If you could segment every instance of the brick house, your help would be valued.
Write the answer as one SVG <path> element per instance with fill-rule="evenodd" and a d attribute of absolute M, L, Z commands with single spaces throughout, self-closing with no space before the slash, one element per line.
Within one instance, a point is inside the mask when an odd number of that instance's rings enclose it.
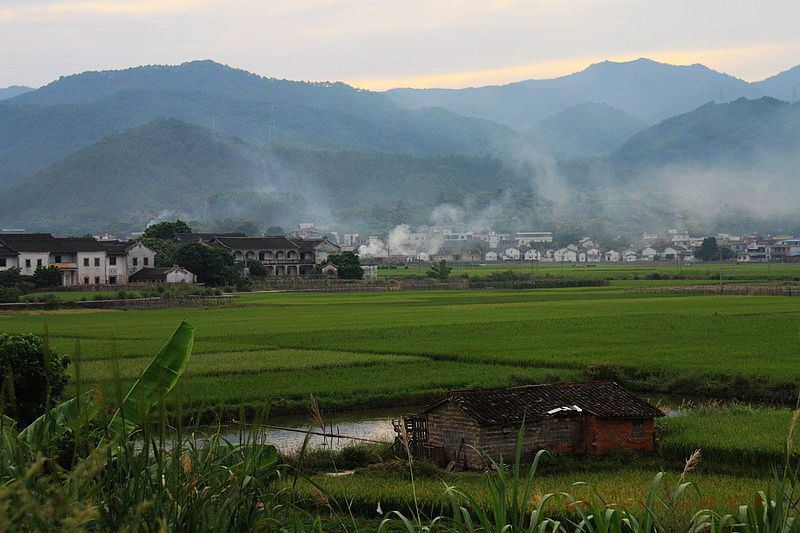
<path fill-rule="evenodd" d="M 654 418 L 665 415 L 662 411 L 637 397 L 615 382 L 582 382 L 578 383 L 532 385 L 491 389 L 453 391 L 426 406 L 419 414 L 404 421 L 413 444 L 423 449 L 431 455 L 467 468 L 481 468 L 486 465 L 481 452 L 496 460 L 514 458 L 519 429 L 524 417 L 523 454 L 529 457 L 542 448 L 554 453 L 566 453 L 599 456 L 615 450 L 655 451 Z"/>

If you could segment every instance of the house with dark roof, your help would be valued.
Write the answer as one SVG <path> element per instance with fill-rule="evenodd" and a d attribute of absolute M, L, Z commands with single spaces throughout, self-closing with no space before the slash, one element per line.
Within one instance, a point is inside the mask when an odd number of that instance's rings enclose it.
<path fill-rule="evenodd" d="M 341 249 L 326 238 L 316 239 L 290 239 L 284 236 L 246 237 L 230 237 L 218 236 L 208 244 L 222 248 L 229 252 L 237 262 L 256 260 L 264 265 L 268 276 L 309 276 L 315 266 L 323 263 L 331 253 L 336 253 Z"/>
<path fill-rule="evenodd" d="M 482 468 L 486 466 L 485 455 L 497 461 L 513 459 L 521 423 L 525 423 L 523 438 L 523 455 L 530 457 L 542 448 L 551 452 L 599 456 L 616 450 L 655 451 L 654 419 L 665 415 L 662 411 L 634 395 L 617 383 L 605 381 L 521 386 L 505 388 L 453 391 L 423 408 L 418 415 L 406 418 L 404 422 L 412 443 L 465 468 Z"/>
<path fill-rule="evenodd" d="M 172 267 L 163 267 L 143 268 L 138 270 L 130 276 L 130 283 L 145 283 L 176 284 L 185 283 L 187 284 L 196 283 L 196 276 L 189 271 L 174 264 Z"/>
<path fill-rule="evenodd" d="M 91 237 L 55 237 L 48 233 L 36 233 L 32 234 L 0 234 L 0 269 L 18 268 L 23 275 L 32 275 L 38 268 L 57 267 L 61 272 L 63 286 L 84 285 L 117 284 L 127 283 L 127 274 L 131 271 L 127 266 L 127 262 L 138 262 L 140 256 L 144 266 L 152 265 L 154 255 L 152 251 L 135 241 L 125 243 L 111 242 L 104 243 Z"/>

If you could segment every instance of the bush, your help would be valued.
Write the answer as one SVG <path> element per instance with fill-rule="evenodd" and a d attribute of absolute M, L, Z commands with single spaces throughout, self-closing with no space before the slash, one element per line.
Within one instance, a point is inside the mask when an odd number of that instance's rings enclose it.
<path fill-rule="evenodd" d="M 29 334 L 1 334 L 0 339 L 0 379 L 7 413 L 23 427 L 45 412 L 45 410 L 56 404 L 69 380 L 68 371 L 69 359 L 49 350 L 41 337 Z"/>
<path fill-rule="evenodd" d="M 600 364 L 591 365 L 586 368 L 585 372 L 588 378 L 592 380 L 613 381 L 620 381 L 622 373 L 619 367 L 613 364 L 607 363 L 598 363 Z"/>
<path fill-rule="evenodd" d="M 18 302 L 21 295 L 21 291 L 19 289 L 11 287 L 0 287 L 0 303 L 14 303 Z"/>

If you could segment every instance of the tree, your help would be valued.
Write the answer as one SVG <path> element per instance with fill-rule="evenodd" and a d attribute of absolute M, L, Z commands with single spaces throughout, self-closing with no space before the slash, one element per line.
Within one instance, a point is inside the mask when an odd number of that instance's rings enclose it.
<path fill-rule="evenodd" d="M 175 263 L 195 274 L 200 282 L 210 286 L 217 286 L 235 282 L 241 276 L 240 271 L 234 268 L 234 259 L 225 250 L 196 242 L 190 242 L 179 246 L 175 254 Z"/>
<path fill-rule="evenodd" d="M 177 245 L 171 241 L 159 238 L 142 238 L 142 244 L 155 252 L 154 264 L 158 267 L 169 267 L 175 264 L 175 256 L 177 249 Z"/>
<path fill-rule="evenodd" d="M 68 367 L 69 359 L 58 355 L 47 348 L 42 338 L 31 334 L 0 334 L 0 378 L 3 400 L 6 410 L 5 414 L 26 425 L 52 407 L 61 396 L 69 380 Z"/>
<path fill-rule="evenodd" d="M 722 259 L 730 259 L 733 255 L 733 251 L 728 248 L 720 248 L 715 237 L 708 237 L 703 240 L 700 248 L 694 252 L 694 257 L 704 261 L 712 261 Z"/>
<path fill-rule="evenodd" d="M 24 280 L 22 275 L 20 269 L 15 267 L 0 271 L 0 287 L 9 288 L 15 288 L 19 286 Z"/>
<path fill-rule="evenodd" d="M 438 264 L 434 263 L 431 267 L 427 274 L 428 276 L 435 279 L 443 281 L 447 279 L 450 274 L 452 269 L 446 265 L 446 260 L 441 260 Z"/>
<path fill-rule="evenodd" d="M 246 262 L 246 266 L 248 269 L 251 276 L 261 277 L 265 277 L 267 275 L 267 271 L 264 265 L 259 261 L 255 259 L 248 259 Z"/>
<path fill-rule="evenodd" d="M 360 259 L 358 254 L 353 251 L 346 251 L 336 254 L 330 254 L 328 257 L 327 262 L 336 265 L 338 272 L 338 277 L 341 279 L 362 279 L 364 272 L 360 264 Z"/>
<path fill-rule="evenodd" d="M 146 228 L 144 232 L 144 238 L 153 238 L 169 240 L 174 239 L 177 234 L 186 233 L 191 233 L 192 229 L 184 222 L 179 219 L 173 222 L 166 221 L 151 225 Z"/>
<path fill-rule="evenodd" d="M 61 286 L 62 284 L 62 275 L 60 269 L 54 265 L 51 265 L 47 267 L 37 267 L 33 275 L 33 281 L 37 288 L 47 288 Z"/>

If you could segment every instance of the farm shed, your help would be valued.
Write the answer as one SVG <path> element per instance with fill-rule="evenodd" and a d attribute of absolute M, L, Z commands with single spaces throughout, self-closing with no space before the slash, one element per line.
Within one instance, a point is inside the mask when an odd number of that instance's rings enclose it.
<path fill-rule="evenodd" d="M 513 458 L 520 426 L 524 418 L 523 454 L 529 457 L 542 448 L 554 453 L 567 453 L 597 456 L 616 450 L 655 451 L 654 418 L 664 416 L 663 412 L 616 383 L 605 381 L 521 386 L 506 388 L 453 391 L 426 406 L 419 414 L 404 420 L 412 445 L 429 454 L 468 468 L 479 468 L 486 465 L 480 451 L 496 460 Z"/>

